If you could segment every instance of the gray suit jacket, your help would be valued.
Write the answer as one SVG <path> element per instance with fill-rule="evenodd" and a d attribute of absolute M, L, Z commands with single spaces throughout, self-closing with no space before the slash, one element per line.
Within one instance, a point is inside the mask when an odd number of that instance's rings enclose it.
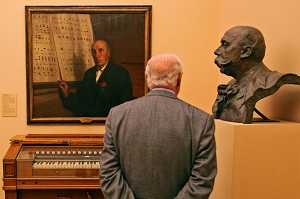
<path fill-rule="evenodd" d="M 215 127 L 213 117 L 207 113 L 177 98 L 175 94 L 164 90 L 155 90 L 150 92 L 145 96 L 135 100 L 127 102 L 114 108 L 112 108 L 106 121 L 106 130 L 104 138 L 104 148 L 101 155 L 100 163 L 101 167 L 100 172 L 100 182 L 104 196 L 108 199 L 170 199 L 172 198 L 183 199 L 195 198 L 200 199 L 207 199 L 212 191 L 217 170 L 216 159 L 216 148 L 214 135 Z"/>

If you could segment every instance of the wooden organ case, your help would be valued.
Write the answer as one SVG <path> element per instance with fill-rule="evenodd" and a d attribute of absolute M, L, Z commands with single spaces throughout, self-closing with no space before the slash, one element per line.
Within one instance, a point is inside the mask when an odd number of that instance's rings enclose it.
<path fill-rule="evenodd" d="M 6 199 L 83 199 L 99 199 L 104 198 L 101 191 L 99 179 L 100 155 L 103 144 L 103 135 L 91 134 L 30 134 L 26 135 L 18 135 L 10 139 L 11 144 L 3 160 L 3 187 Z"/>

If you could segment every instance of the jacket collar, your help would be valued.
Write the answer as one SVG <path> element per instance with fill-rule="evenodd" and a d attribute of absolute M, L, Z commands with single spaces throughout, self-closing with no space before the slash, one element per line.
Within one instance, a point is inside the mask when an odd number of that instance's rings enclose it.
<path fill-rule="evenodd" d="M 149 93 L 148 92 L 146 96 L 164 96 L 173 98 L 177 98 L 177 97 L 173 92 L 163 89 L 153 89 L 155 90 L 151 90 Z"/>

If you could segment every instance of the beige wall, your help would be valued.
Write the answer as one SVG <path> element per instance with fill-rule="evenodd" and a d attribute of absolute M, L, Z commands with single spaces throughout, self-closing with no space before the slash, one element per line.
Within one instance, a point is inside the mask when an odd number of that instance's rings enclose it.
<path fill-rule="evenodd" d="M 296 20 L 300 18 L 300 13 L 296 10 L 300 5 L 297 0 L 282 1 L 256 0 L 249 2 L 234 0 L 191 0 L 184 2 L 180 0 L 164 1 L 146 0 L 142 1 L 134 0 L 104 0 L 100 1 L 89 1 L 89 5 L 113 5 L 138 5 L 142 3 L 146 5 L 153 5 L 152 42 L 152 55 L 167 52 L 177 53 L 182 59 L 185 66 L 180 98 L 210 113 L 216 94 L 216 88 L 218 84 L 227 82 L 228 78 L 220 74 L 213 62 L 214 57 L 213 52 L 218 46 L 220 38 L 227 29 L 236 25 L 250 25 L 255 26 L 261 30 L 266 38 L 267 52 L 265 61 L 266 65 L 275 70 L 300 74 L 299 60 L 300 36 L 299 38 L 300 29 Z M 7 118 L 0 116 L 0 147 L 0 157 L 3 157 L 9 145 L 9 140 L 13 135 L 33 133 L 104 133 L 104 125 L 26 125 L 26 84 L 25 23 L 25 5 L 88 5 L 86 1 L 80 0 L 76 1 L 62 0 L 26 1 L 26 4 L 22 1 L 13 1 L 3 0 L 1 4 L 0 23 L 1 33 L 0 41 L 1 45 L 0 52 L 1 56 L 0 63 L 0 93 L 17 93 L 17 117 Z M 5 196 L 3 190 L 0 194 L 1 199 Z"/>

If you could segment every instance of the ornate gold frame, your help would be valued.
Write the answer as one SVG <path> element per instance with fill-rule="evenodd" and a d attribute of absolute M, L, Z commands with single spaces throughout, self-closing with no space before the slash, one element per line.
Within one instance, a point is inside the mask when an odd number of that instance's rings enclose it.
<path fill-rule="evenodd" d="M 75 19 L 75 15 L 81 19 L 87 16 L 90 20 L 87 24 L 91 26 L 93 38 L 87 37 L 89 41 L 99 39 L 100 34 L 102 39 L 109 40 L 110 46 L 113 47 L 112 53 L 121 65 L 125 65 L 131 69 L 129 70 L 132 80 L 135 97 L 140 97 L 146 94 L 147 90 L 146 84 L 144 78 L 144 67 L 150 57 L 151 47 L 151 24 L 152 6 L 148 5 L 144 6 L 25 6 L 26 30 L 26 61 L 27 95 L 27 124 L 42 123 L 105 123 L 106 117 L 93 118 L 87 117 L 74 117 L 63 108 L 59 99 L 58 91 L 59 87 L 51 64 L 55 59 L 55 62 L 60 62 L 53 57 L 49 49 L 49 38 L 53 40 L 54 28 L 51 20 L 45 22 L 41 19 L 56 16 L 66 16 Z M 75 89 L 79 81 L 70 79 L 69 83 Z M 136 30 L 130 34 L 125 34 L 124 28 L 130 28 Z M 126 46 L 129 51 L 118 50 L 122 46 Z M 60 69 L 60 63 L 57 64 L 59 76 L 61 77 Z M 73 31 L 74 26 L 70 26 L 68 31 Z M 127 53 L 126 58 L 122 57 L 122 53 Z M 55 49 L 58 47 L 52 44 L 51 48 Z M 64 29 L 64 26 L 59 27 Z M 56 55 L 60 56 L 57 52 Z M 50 30 L 48 26 L 51 26 Z"/>

